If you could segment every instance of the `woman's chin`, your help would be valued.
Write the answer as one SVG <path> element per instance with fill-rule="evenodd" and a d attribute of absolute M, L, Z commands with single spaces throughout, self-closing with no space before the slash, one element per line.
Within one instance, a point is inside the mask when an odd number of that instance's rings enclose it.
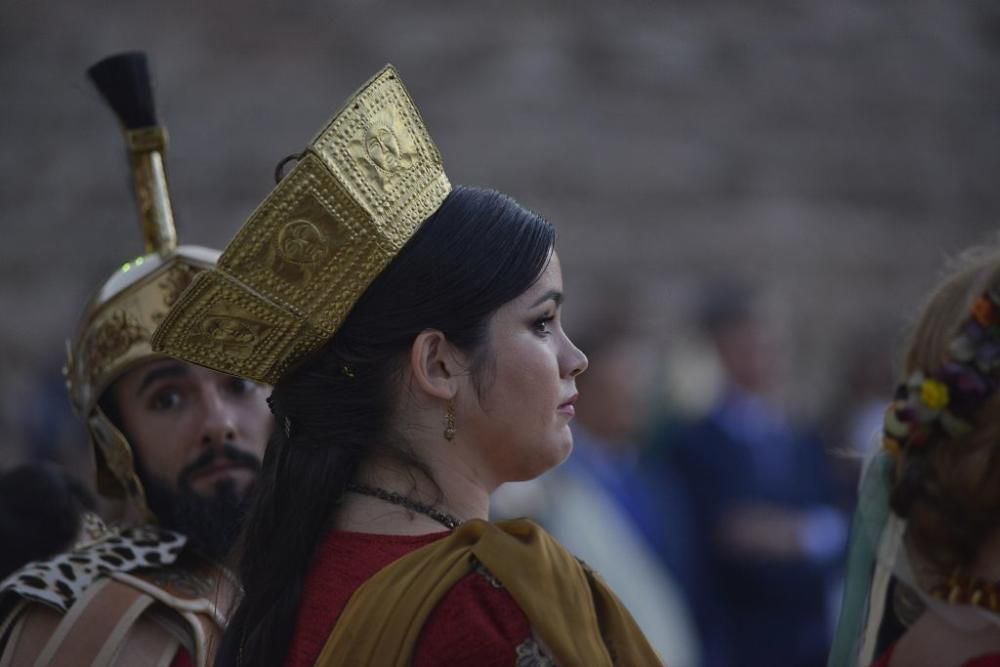
<path fill-rule="evenodd" d="M 557 467 L 566 461 L 572 452 L 573 446 L 572 436 L 568 434 L 568 429 L 566 439 L 557 446 L 548 448 L 546 452 L 547 456 L 538 459 L 530 477 L 525 479 L 534 479 Z"/>

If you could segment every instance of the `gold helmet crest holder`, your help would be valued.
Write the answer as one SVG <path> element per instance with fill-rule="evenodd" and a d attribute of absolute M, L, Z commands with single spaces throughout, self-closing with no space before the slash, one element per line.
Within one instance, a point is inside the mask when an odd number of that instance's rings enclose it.
<path fill-rule="evenodd" d="M 97 291 L 85 309 L 75 338 L 67 342 L 66 381 L 73 409 L 88 427 L 96 458 L 98 493 L 125 501 L 129 516 L 142 522 L 155 519 L 148 506 L 142 484 L 137 473 L 134 450 L 123 430 L 108 417 L 105 393 L 122 374 L 144 362 L 164 357 L 151 349 L 152 333 L 196 275 L 215 266 L 219 252 L 191 245 L 178 247 L 165 167 L 167 132 L 157 121 L 145 53 L 133 52 L 110 56 L 91 67 L 87 73 L 122 125 L 134 182 L 134 193 L 145 246 L 144 254 L 123 264 Z"/>

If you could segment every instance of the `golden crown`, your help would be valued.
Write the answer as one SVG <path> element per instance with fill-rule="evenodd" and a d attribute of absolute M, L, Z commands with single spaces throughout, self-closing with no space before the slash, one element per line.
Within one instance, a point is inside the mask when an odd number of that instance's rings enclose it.
<path fill-rule="evenodd" d="M 304 151 L 295 167 L 280 181 L 223 252 L 216 268 L 198 275 L 155 332 L 153 349 L 223 372 L 273 384 L 292 366 L 332 337 L 366 288 L 388 265 L 425 219 L 437 210 L 451 190 L 440 156 L 395 69 L 388 64 L 349 100 Z"/>

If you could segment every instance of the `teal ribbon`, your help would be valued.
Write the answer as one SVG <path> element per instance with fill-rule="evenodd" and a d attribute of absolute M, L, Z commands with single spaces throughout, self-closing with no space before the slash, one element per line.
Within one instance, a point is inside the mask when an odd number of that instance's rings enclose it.
<path fill-rule="evenodd" d="M 895 460 L 881 449 L 868 464 L 860 487 L 858 505 L 852 522 L 847 561 L 846 577 L 840 614 L 827 667 L 859 667 L 856 662 L 859 645 L 868 614 L 870 590 L 881 536 L 889 517 L 889 484 Z"/>

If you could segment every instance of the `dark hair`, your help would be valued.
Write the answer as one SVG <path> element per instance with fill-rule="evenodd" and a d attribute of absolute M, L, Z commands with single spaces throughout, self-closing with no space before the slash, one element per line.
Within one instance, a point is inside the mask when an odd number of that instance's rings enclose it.
<path fill-rule="evenodd" d="M 469 371 L 481 392 L 489 381 L 491 357 L 486 331 L 493 312 L 528 289 L 539 277 L 551 255 L 556 233 L 550 224 L 499 192 L 458 186 L 409 241 L 393 262 L 373 281 L 332 339 L 275 385 L 270 401 L 278 423 L 264 458 L 263 471 L 245 529 L 240 566 L 245 595 L 224 636 L 217 665 L 275 665 L 284 663 L 294 630 L 306 573 L 318 546 L 361 464 L 374 453 L 394 457 L 419 475 L 430 473 L 407 449 L 404 435 L 390 432 L 391 413 L 399 392 L 403 361 L 415 337 L 424 329 L 437 329 L 474 359 Z"/>

